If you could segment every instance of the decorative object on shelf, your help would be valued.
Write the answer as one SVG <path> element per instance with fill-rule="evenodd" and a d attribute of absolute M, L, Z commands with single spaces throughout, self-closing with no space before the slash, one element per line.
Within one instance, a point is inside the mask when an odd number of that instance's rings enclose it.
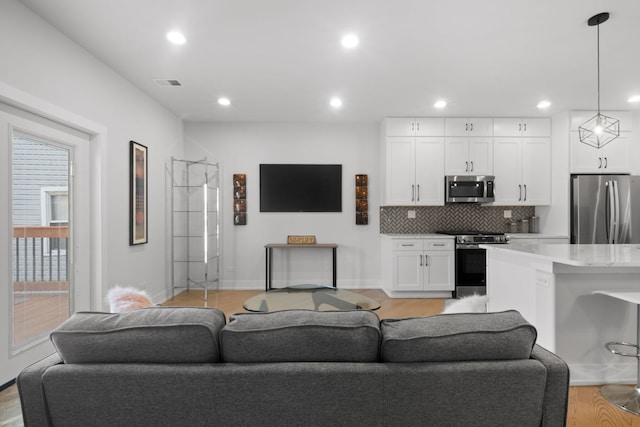
<path fill-rule="evenodd" d="M 597 26 L 597 98 L 598 102 L 596 115 L 588 120 L 579 127 L 579 138 L 581 142 L 599 149 L 618 137 L 620 132 L 619 127 L 619 120 L 601 114 L 600 109 L 600 48 L 599 25 L 609 20 L 609 12 L 604 12 L 593 16 L 588 21 L 588 26 Z"/>
<path fill-rule="evenodd" d="M 233 206 L 233 217 L 234 225 L 247 225 L 246 192 L 246 174 L 233 174 L 233 197 L 234 201 Z"/>
<path fill-rule="evenodd" d="M 356 214 L 356 225 L 368 225 L 368 174 L 357 174 L 355 177 L 355 192 Z"/>
<path fill-rule="evenodd" d="M 129 214 L 130 220 L 130 233 L 129 244 L 132 245 L 144 244 L 148 242 L 148 215 L 147 192 L 147 180 L 148 160 L 147 147 L 134 141 L 130 141 L 130 210 Z"/>
<path fill-rule="evenodd" d="M 316 236 L 310 235 L 289 235 L 287 239 L 287 243 L 290 244 L 316 244 Z"/>

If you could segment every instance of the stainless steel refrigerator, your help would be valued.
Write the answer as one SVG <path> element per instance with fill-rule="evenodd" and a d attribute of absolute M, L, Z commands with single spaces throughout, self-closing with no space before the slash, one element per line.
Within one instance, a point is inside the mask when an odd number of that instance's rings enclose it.
<path fill-rule="evenodd" d="M 611 244 L 640 243 L 640 176 L 620 175 L 571 175 L 571 243 L 584 244 Z"/>

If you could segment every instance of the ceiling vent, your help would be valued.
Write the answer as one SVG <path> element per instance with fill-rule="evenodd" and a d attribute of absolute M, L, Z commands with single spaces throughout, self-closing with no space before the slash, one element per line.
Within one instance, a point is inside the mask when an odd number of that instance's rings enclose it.
<path fill-rule="evenodd" d="M 160 86 L 182 86 L 182 84 L 179 80 L 175 79 L 153 79 L 154 82 Z"/>

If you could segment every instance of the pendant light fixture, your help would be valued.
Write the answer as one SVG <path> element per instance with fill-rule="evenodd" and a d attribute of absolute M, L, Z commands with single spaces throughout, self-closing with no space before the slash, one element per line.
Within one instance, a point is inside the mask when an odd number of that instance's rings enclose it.
<path fill-rule="evenodd" d="M 581 142 L 599 149 L 618 137 L 619 135 L 619 120 L 601 114 L 600 109 L 600 48 L 599 25 L 609 20 L 609 12 L 604 12 L 593 16 L 588 21 L 588 26 L 597 26 L 597 93 L 598 103 L 596 115 L 588 120 L 579 127 L 579 138 Z"/>

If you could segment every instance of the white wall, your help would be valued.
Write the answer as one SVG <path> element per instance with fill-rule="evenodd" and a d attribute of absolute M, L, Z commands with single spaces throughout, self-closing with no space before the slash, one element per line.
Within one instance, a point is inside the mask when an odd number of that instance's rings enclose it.
<path fill-rule="evenodd" d="M 352 288 L 371 288 L 380 286 L 379 202 L 380 198 L 379 147 L 379 124 L 298 124 L 276 123 L 186 123 L 185 128 L 185 155 L 187 159 L 198 160 L 206 156 L 209 162 L 220 162 L 222 169 L 221 179 L 222 191 L 222 287 L 226 289 L 259 288 L 264 287 L 265 265 L 265 243 L 285 243 L 288 235 L 316 235 L 318 243 L 338 243 L 338 267 L 337 278 L 339 287 Z M 259 167 L 259 163 L 294 163 L 343 164 L 343 211 L 339 213 L 259 213 Z M 298 249 L 298 253 L 274 254 L 274 286 L 278 279 L 289 279 L 293 281 L 304 276 L 302 270 L 307 269 L 306 279 L 315 280 L 330 279 L 331 271 L 330 252 L 310 254 Z M 232 220 L 232 177 L 234 173 L 247 173 L 247 202 L 248 218 L 246 226 L 234 226 Z M 355 174 L 369 174 L 369 225 L 355 225 Z M 295 271 L 289 275 L 283 271 L 288 267 Z"/>
<path fill-rule="evenodd" d="M 102 297 L 115 284 L 130 285 L 146 289 L 156 301 L 163 301 L 168 293 L 167 275 L 163 268 L 158 268 L 160 261 L 166 259 L 167 248 L 165 226 L 165 165 L 172 155 L 181 157 L 183 152 L 182 121 L 132 85 L 110 68 L 38 17 L 16 0 L 1 0 L 0 5 L 0 55 L 2 62 L 0 69 L 0 83 L 27 93 L 50 104 L 99 124 L 105 128 L 107 137 L 100 165 L 104 170 L 94 171 L 102 181 L 103 222 L 98 227 L 104 231 L 104 250 L 99 261 L 102 265 Z M 129 186 L 129 140 L 134 140 L 149 147 L 149 244 L 133 247 L 129 246 L 128 232 Z M 0 185 L 7 185 L 6 177 L 2 175 Z M 0 298 L 6 298 L 6 293 L 1 293 Z M 94 300 L 102 299 L 99 294 Z M 88 213 L 88 206 L 82 212 Z"/>

